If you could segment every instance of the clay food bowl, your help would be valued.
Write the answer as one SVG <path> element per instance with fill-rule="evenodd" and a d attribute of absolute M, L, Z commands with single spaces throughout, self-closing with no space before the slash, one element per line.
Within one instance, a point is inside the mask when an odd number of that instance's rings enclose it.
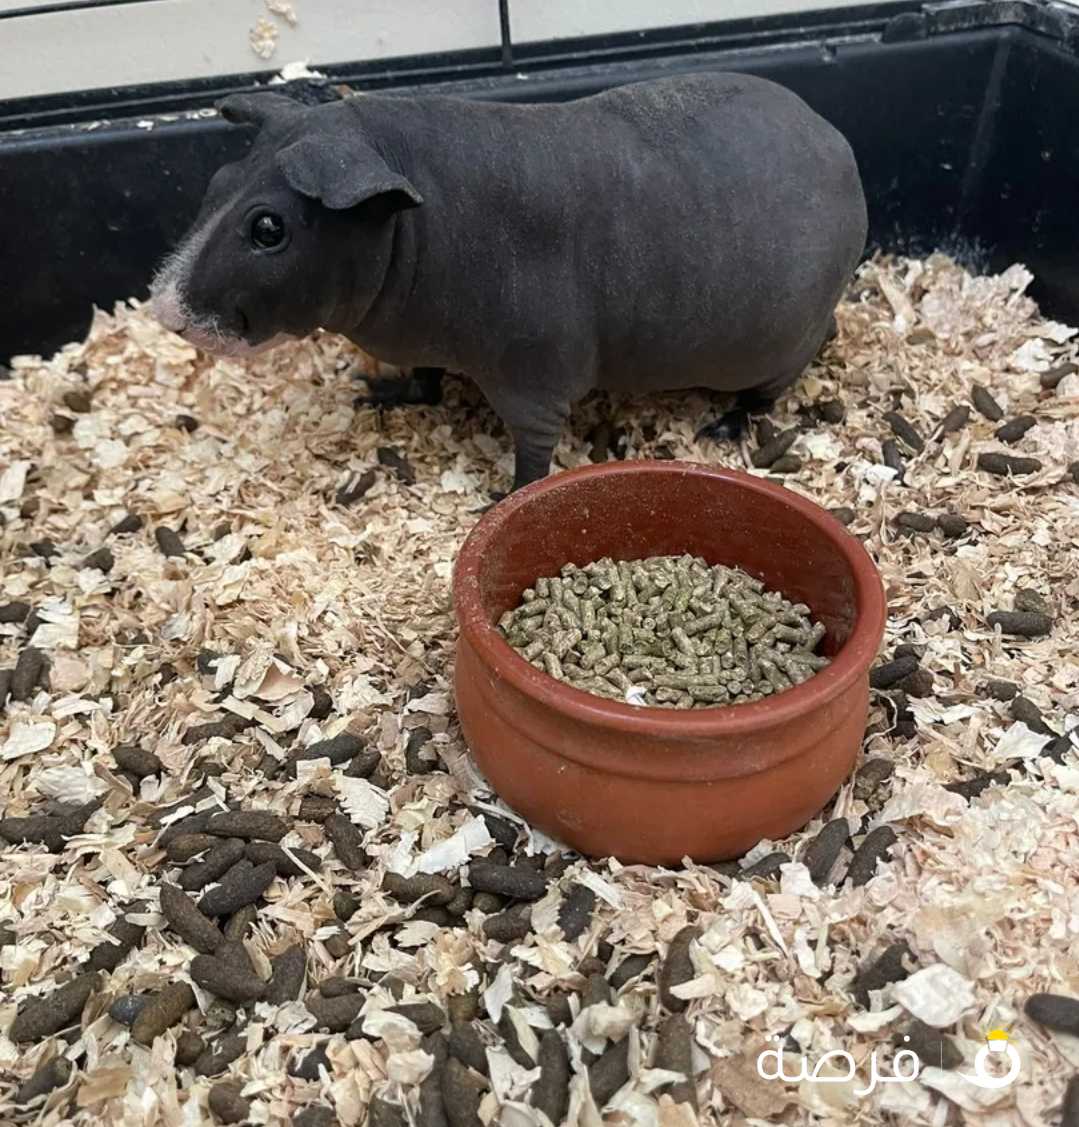
<path fill-rule="evenodd" d="M 860 542 L 826 511 L 782 487 L 737 471 L 676 462 L 626 462 L 592 466 L 548 477 L 512 495 L 484 515 L 467 538 L 455 566 L 453 595 L 459 627 L 455 687 L 460 722 L 474 758 L 497 793 L 532 825 L 587 856 L 615 856 L 626 862 L 674 865 L 687 856 L 703 863 L 740 856 L 763 838 L 780 838 L 808 823 L 836 792 L 855 764 L 868 712 L 868 672 L 882 638 L 886 609 L 880 576 Z M 574 689 L 535 668 L 509 646 L 495 625 L 538 577 L 556 575 L 567 561 L 582 566 L 606 556 L 626 560 L 687 552 L 718 564 L 737 565 L 792 600 L 806 603 L 827 632 L 819 650 L 833 661 L 808 681 L 760 702 L 688 711 L 635 707 Z"/>

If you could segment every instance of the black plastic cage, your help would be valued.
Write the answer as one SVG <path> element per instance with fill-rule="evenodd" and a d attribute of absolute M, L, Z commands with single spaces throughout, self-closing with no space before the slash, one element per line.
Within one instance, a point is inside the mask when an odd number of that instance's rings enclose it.
<path fill-rule="evenodd" d="M 404 94 L 429 91 L 505 101 L 552 101 L 584 96 L 617 84 L 699 69 L 761 74 L 793 89 L 848 136 L 860 165 L 870 209 L 870 248 L 921 255 L 940 248 L 976 269 L 996 269 L 1020 260 L 1036 275 L 1032 293 L 1052 316 L 1079 319 L 1079 132 L 1079 7 L 1047 0 L 946 0 L 940 3 L 894 3 L 523 46 L 510 41 L 509 0 L 501 0 L 502 44 L 494 49 L 320 68 L 327 78 L 294 82 L 278 88 L 310 101 L 337 96 L 336 87 Z M 0 360 L 24 352 L 47 354 L 87 331 L 94 307 L 144 295 L 154 266 L 188 227 L 213 170 L 242 153 L 250 137 L 205 111 L 226 93 L 254 88 L 273 77 L 269 72 L 214 80 L 98 90 L 0 103 L 0 241 L 5 269 L 0 277 Z"/>

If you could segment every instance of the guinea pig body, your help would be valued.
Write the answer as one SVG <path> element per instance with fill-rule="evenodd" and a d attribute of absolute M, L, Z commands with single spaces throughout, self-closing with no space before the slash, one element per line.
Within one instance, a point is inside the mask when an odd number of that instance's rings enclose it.
<path fill-rule="evenodd" d="M 670 78 L 618 88 L 567 104 L 509 105 L 436 97 L 361 97 L 307 109 L 270 94 L 226 100 L 225 115 L 261 126 L 248 158 L 217 173 L 194 229 L 154 282 L 154 307 L 165 324 L 204 346 L 231 352 L 322 327 L 343 333 L 387 363 L 458 371 L 474 379 L 515 437 L 515 488 L 543 476 L 572 405 L 595 387 L 632 394 L 692 387 L 775 396 L 799 376 L 828 335 L 836 305 L 865 247 L 866 211 L 857 165 L 845 139 L 790 91 L 767 81 L 741 75 L 712 74 Z"/>

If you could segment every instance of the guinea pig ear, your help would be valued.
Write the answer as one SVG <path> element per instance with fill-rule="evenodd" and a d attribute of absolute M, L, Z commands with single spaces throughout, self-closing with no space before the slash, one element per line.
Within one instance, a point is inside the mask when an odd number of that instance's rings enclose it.
<path fill-rule="evenodd" d="M 275 93 L 268 92 L 250 94 L 237 94 L 228 96 L 216 103 L 216 109 L 225 120 L 234 124 L 249 124 L 261 126 L 272 120 L 278 120 L 286 116 L 290 116 L 302 111 L 303 107 L 291 99 Z"/>
<path fill-rule="evenodd" d="M 276 153 L 276 163 L 290 187 L 304 195 L 317 200 L 330 210 L 345 210 L 376 199 L 389 212 L 420 206 L 424 200 L 415 188 L 404 176 L 394 172 L 370 146 L 350 139 L 339 147 L 323 137 L 309 136 L 296 141 Z"/>

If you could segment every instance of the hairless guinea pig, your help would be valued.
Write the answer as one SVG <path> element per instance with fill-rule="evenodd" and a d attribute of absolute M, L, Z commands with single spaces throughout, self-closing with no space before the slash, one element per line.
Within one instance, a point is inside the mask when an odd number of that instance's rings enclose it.
<path fill-rule="evenodd" d="M 515 443 L 515 488 L 544 476 L 572 405 L 593 388 L 629 393 L 700 387 L 738 394 L 738 403 L 767 402 L 797 378 L 834 328 L 833 311 L 865 247 L 866 209 L 856 161 L 845 139 L 792 92 L 760 78 L 727 74 L 699 74 L 625 86 L 574 102 L 536 105 L 496 104 L 435 96 L 406 98 L 363 95 L 310 108 L 271 93 L 230 96 L 219 107 L 226 120 L 259 128 L 249 155 L 215 173 L 193 228 L 154 281 L 152 310 L 165 326 L 209 351 L 236 356 L 321 327 L 344 334 L 380 360 L 414 370 L 446 369 L 472 377 L 509 428 Z"/>

